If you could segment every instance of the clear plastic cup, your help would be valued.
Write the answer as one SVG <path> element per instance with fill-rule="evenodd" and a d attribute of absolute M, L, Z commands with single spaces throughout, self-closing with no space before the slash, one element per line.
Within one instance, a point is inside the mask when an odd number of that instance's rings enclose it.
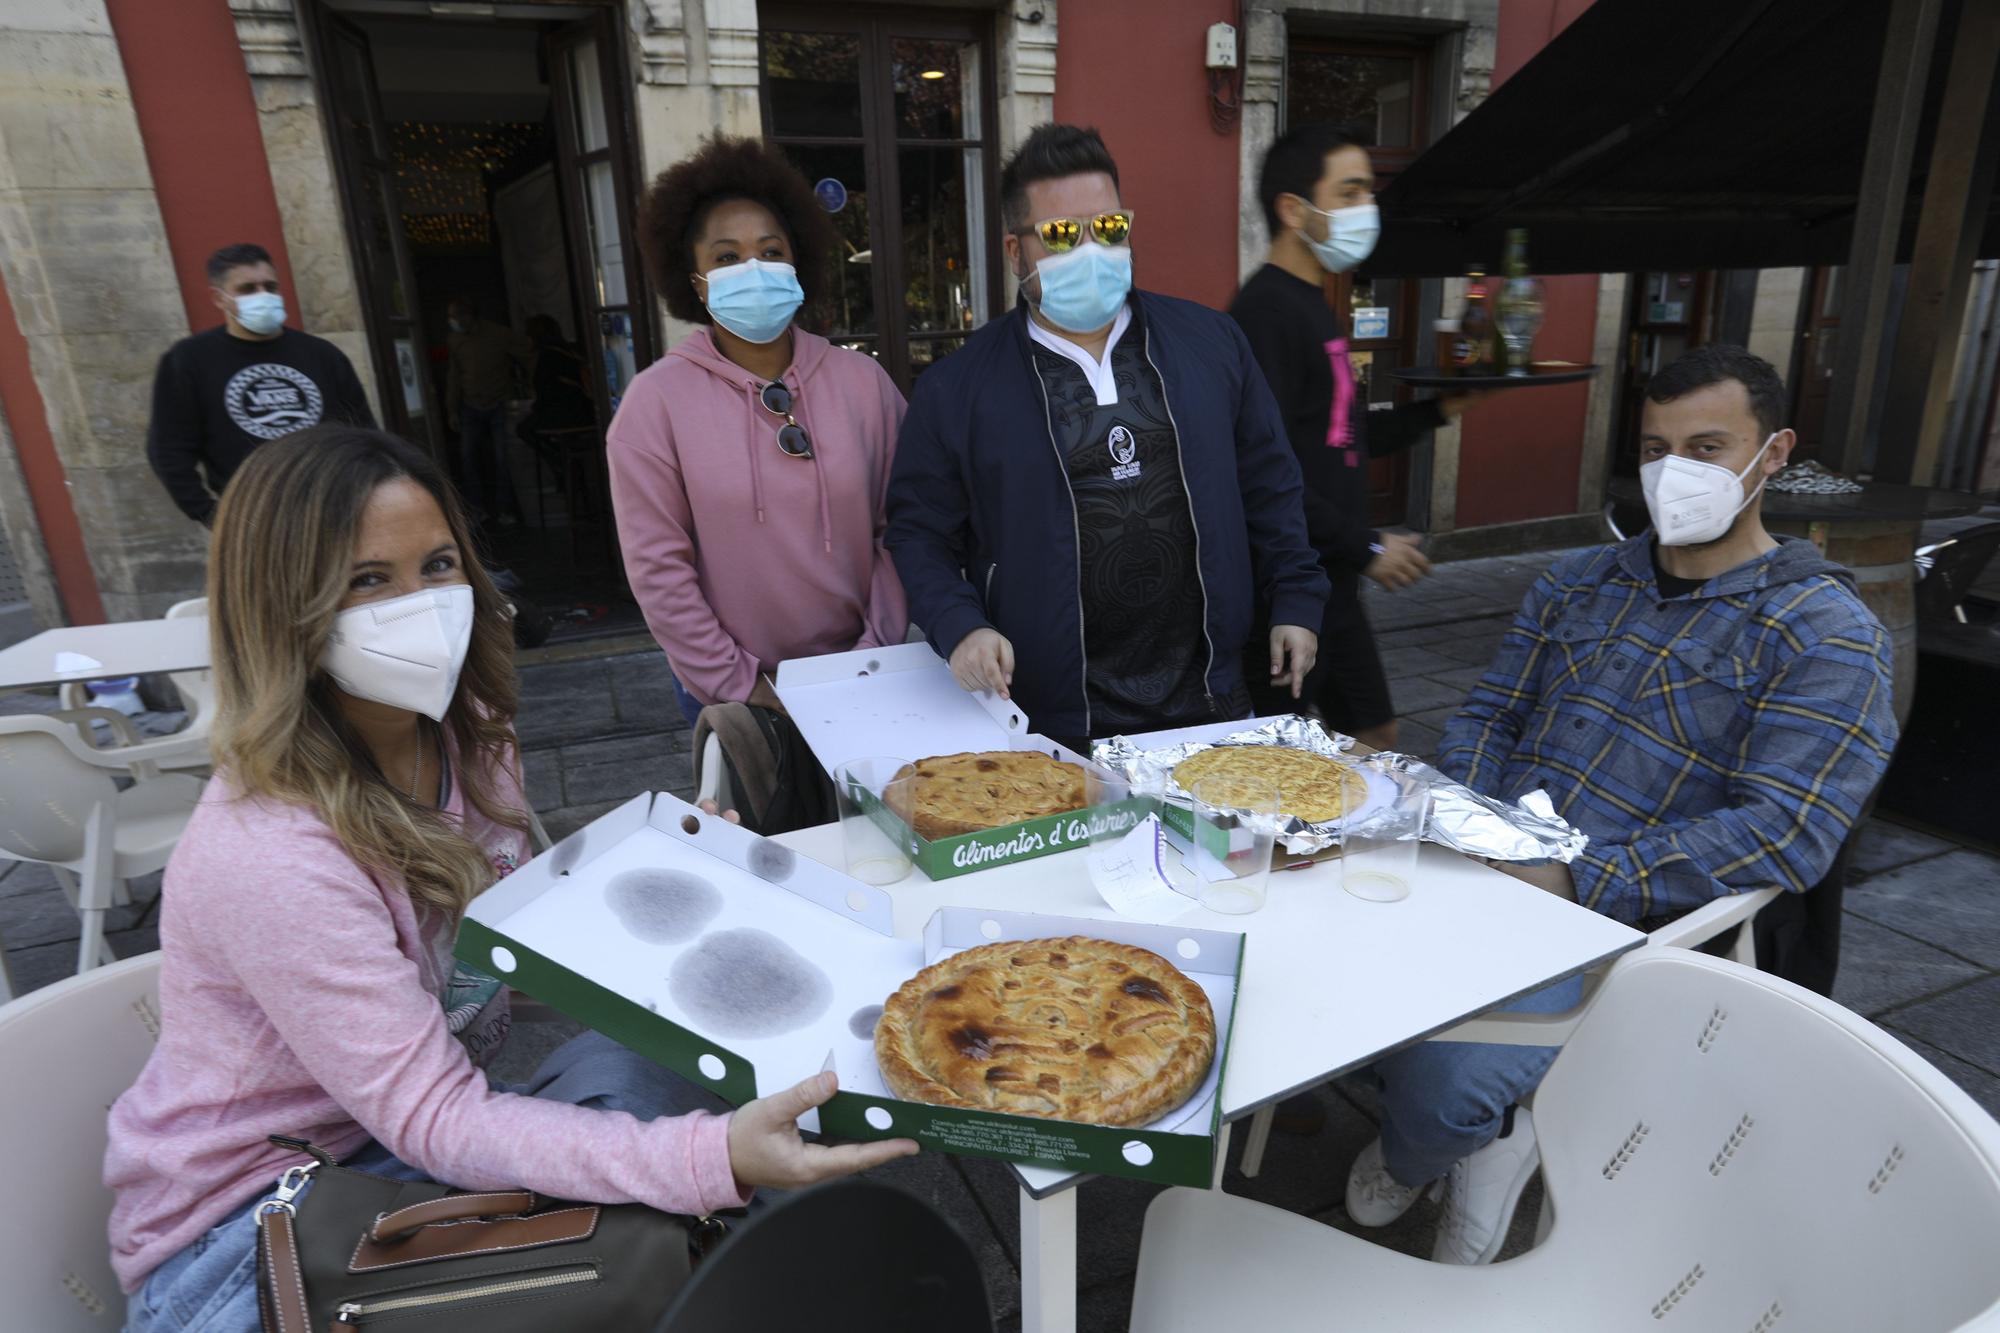
<path fill-rule="evenodd" d="M 1265 904 L 1279 805 L 1279 791 L 1275 784 L 1237 777 L 1214 776 L 1197 780 L 1190 789 L 1194 832 L 1193 849 L 1184 860 L 1184 870 L 1192 872 L 1199 904 L 1215 912 L 1236 915 L 1256 912 Z"/>
<path fill-rule="evenodd" d="M 910 811 L 915 782 L 914 774 L 898 779 L 897 774 L 910 766 L 908 761 L 892 756 L 855 758 L 837 766 L 834 777 L 847 874 L 863 883 L 880 886 L 895 883 L 910 875 L 913 863 L 909 837 L 895 811 Z"/>
<path fill-rule="evenodd" d="M 1428 817 L 1430 798 L 1428 785 L 1404 774 L 1387 774 L 1400 790 L 1394 805 L 1371 814 L 1363 827 L 1350 831 L 1343 828 L 1341 842 L 1342 885 L 1349 894 L 1367 901 L 1392 902 L 1407 898 L 1414 887 L 1421 839 Z"/>

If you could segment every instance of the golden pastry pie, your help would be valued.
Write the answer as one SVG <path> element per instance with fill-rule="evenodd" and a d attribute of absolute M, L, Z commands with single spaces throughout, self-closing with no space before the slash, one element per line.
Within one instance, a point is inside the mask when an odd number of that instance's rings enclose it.
<path fill-rule="evenodd" d="M 1077 764 L 1059 761 L 1037 751 L 999 751 L 979 753 L 962 753 L 921 760 L 898 770 L 886 794 L 889 807 L 927 841 L 1000 827 L 1036 817 L 1080 809 L 1087 804 L 1084 770 Z M 916 781 L 898 786 L 894 782 L 911 776 Z"/>
<path fill-rule="evenodd" d="M 1120 1126 L 1142 1126 L 1182 1103 L 1203 1081 L 1216 1051 L 1214 1015 L 1202 988 L 1159 955 L 1131 946 L 1073 936 L 1027 942 L 1003 942 L 972 948 L 926 968 L 889 997 L 875 1031 L 876 1056 L 887 1087 L 899 1098 L 926 1103 Z"/>
<path fill-rule="evenodd" d="M 1339 819 L 1366 800 L 1367 784 L 1361 773 L 1350 765 L 1311 752 L 1279 746 L 1222 746 L 1198 752 L 1176 765 L 1172 773 L 1174 783 L 1191 794 L 1195 783 L 1205 778 L 1219 779 L 1226 792 L 1230 783 L 1247 781 L 1253 791 L 1263 784 L 1277 787 L 1281 813 L 1314 824 Z M 1215 783 L 1204 789 L 1213 796 Z M 1226 796 L 1216 804 L 1228 805 Z"/>

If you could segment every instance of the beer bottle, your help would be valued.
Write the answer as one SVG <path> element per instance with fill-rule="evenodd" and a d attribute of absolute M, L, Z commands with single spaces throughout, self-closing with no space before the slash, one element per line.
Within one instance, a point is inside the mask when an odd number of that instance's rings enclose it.
<path fill-rule="evenodd" d="M 1483 269 L 1475 268 L 1469 272 L 1465 306 L 1461 317 L 1455 357 L 1455 372 L 1460 375 L 1481 376 L 1500 373 L 1495 363 L 1496 329 L 1490 307 Z"/>

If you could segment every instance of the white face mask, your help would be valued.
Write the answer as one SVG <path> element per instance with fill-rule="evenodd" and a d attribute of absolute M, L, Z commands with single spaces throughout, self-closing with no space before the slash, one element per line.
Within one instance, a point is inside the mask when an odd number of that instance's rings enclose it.
<path fill-rule="evenodd" d="M 1645 502 L 1659 543 L 1667 546 L 1696 545 L 1718 540 L 1727 533 L 1736 516 L 1763 490 L 1763 478 L 1747 496 L 1742 491 L 1741 481 L 1756 467 L 1776 436 L 1771 434 L 1740 473 L 1714 463 L 1670 455 L 1641 465 L 1640 475 Z"/>
<path fill-rule="evenodd" d="M 412 711 L 442 723 L 451 702 L 469 646 L 474 610 L 472 587 L 461 584 L 352 608 L 339 613 L 320 664 L 347 693 L 362 699 Z"/>
<path fill-rule="evenodd" d="M 251 333 L 268 336 L 282 328 L 286 312 L 282 296 L 276 293 L 252 292 L 234 298 L 235 315 L 239 324 Z"/>
<path fill-rule="evenodd" d="M 1335 210 L 1323 210 L 1306 205 L 1311 211 L 1327 219 L 1328 234 L 1325 240 L 1317 240 L 1301 228 L 1298 233 L 1311 249 L 1322 266 L 1332 273 L 1346 272 L 1359 265 L 1372 253 L 1381 230 L 1378 206 L 1372 202 Z"/>

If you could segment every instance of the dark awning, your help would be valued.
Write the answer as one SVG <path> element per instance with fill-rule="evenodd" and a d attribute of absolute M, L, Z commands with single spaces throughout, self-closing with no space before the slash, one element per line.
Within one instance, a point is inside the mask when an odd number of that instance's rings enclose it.
<path fill-rule="evenodd" d="M 1890 0 L 1598 0 L 1543 50 L 1403 172 L 1383 193 L 1384 233 L 1369 273 L 1440 277 L 1499 262 L 1506 227 L 1529 227 L 1531 265 L 1540 273 L 1733 268 L 1834 264 L 1846 262 Z M 1900 253 L 1908 257 L 1958 9 L 1965 0 L 1946 0 L 1916 147 Z M 1989 212 L 1979 255 L 2000 255 L 2000 219 Z M 1986 152 L 1997 140 L 1989 125 Z"/>

